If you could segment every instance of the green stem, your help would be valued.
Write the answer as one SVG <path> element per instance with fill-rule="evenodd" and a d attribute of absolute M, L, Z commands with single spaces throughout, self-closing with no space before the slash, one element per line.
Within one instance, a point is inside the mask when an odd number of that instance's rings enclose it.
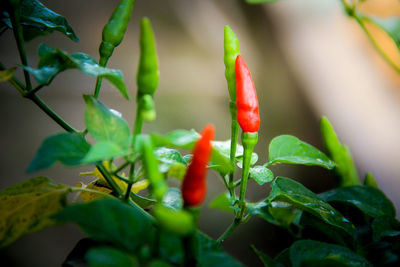
<path fill-rule="evenodd" d="M 217 239 L 217 241 L 220 245 L 237 227 L 238 226 L 240 225 L 241 221 L 239 218 L 235 218 L 231 225 L 227 228 L 225 232 Z"/>
<path fill-rule="evenodd" d="M 26 97 L 29 98 L 31 100 L 50 117 L 58 124 L 64 129 L 68 132 L 77 132 L 77 130 L 76 130 L 66 122 L 56 113 L 41 100 L 36 94 Z"/>
<path fill-rule="evenodd" d="M 118 174 L 113 174 L 115 177 L 122 181 L 124 181 L 124 182 L 129 184 L 130 183 L 129 179 L 126 178 L 121 176 Z"/>
<path fill-rule="evenodd" d="M 24 39 L 22 30 L 22 26 L 20 22 L 20 14 L 18 8 L 18 6 L 13 5 L 12 10 L 13 11 L 9 12 L 13 30 L 14 36 L 16 41 L 19 54 L 20 58 L 21 61 L 23 66 L 28 66 L 28 64 L 25 47 L 24 43 Z M 31 90 L 32 86 L 29 73 L 25 69 L 23 70 L 26 84 L 26 90 L 29 91 Z"/>
<path fill-rule="evenodd" d="M 365 25 L 362 19 L 355 14 L 352 17 L 355 19 L 367 36 L 372 43 L 375 48 L 383 57 L 389 65 L 399 73 L 400 73 L 400 66 L 395 63 L 390 57 L 382 48 L 378 43 L 376 40 L 368 30 Z"/>
<path fill-rule="evenodd" d="M 141 109 L 140 102 L 142 102 L 138 99 L 137 103 L 137 107 L 135 121 L 133 131 L 134 139 L 135 137 L 135 136 L 141 133 L 143 124 L 143 120 L 141 114 Z M 134 142 L 131 144 L 134 145 Z"/>
<path fill-rule="evenodd" d="M 123 193 L 122 192 L 122 191 L 111 176 L 103 164 L 104 163 L 101 163 L 96 165 L 97 168 L 110 186 L 111 186 L 112 190 L 116 193 L 118 197 L 121 197 Z"/>
<path fill-rule="evenodd" d="M 133 138 L 132 147 L 134 146 L 135 140 L 137 135 L 141 133 L 143 124 L 143 120 L 141 115 L 140 96 L 138 96 L 137 99 L 137 107 L 135 120 L 133 132 Z M 130 169 L 129 175 L 129 179 L 130 183 L 129 182 L 128 187 L 125 195 L 125 199 L 127 199 L 129 198 L 131 189 L 133 184 L 134 178 L 135 163 L 132 163 Z"/>
<path fill-rule="evenodd" d="M 112 172 L 114 175 L 117 174 L 130 164 L 130 163 L 131 162 L 127 161 L 125 162 L 115 170 L 112 171 L 114 172 Z"/>
<path fill-rule="evenodd" d="M 231 114 L 231 140 L 230 157 L 230 161 L 232 170 L 229 174 L 229 187 L 228 187 L 230 194 L 232 198 L 235 198 L 235 192 L 233 183 L 234 183 L 235 164 L 236 152 L 238 137 L 239 128 L 236 116 L 237 112 L 236 102 L 230 101 L 229 105 L 229 109 Z"/>
<path fill-rule="evenodd" d="M 197 266 L 198 243 L 198 234 L 196 230 L 193 233 L 187 236 L 183 237 L 182 242 L 182 243 L 184 250 L 184 266 L 186 267 L 190 267 Z M 194 219 L 193 219 L 196 225 L 195 224 L 195 229 L 197 229 L 198 220 L 199 216 L 200 209 L 198 208 L 186 208 L 187 211 L 191 213 Z"/>
<path fill-rule="evenodd" d="M 95 90 L 93 96 L 97 99 L 99 97 L 102 81 L 102 77 L 100 77 L 98 76 L 96 80 Z M 101 67 L 105 67 L 107 65 L 108 59 L 109 58 L 100 57 L 99 64 Z"/>
<path fill-rule="evenodd" d="M 125 196 L 125 200 L 128 200 L 130 195 L 131 190 L 134 182 L 134 175 L 135 163 L 132 163 L 130 167 L 128 182 L 127 190 L 126 191 Z"/>
<path fill-rule="evenodd" d="M 244 202 L 247 185 L 248 178 L 249 174 L 251 158 L 254 147 L 256 144 L 258 140 L 258 134 L 256 131 L 255 133 L 243 132 L 242 135 L 242 139 L 241 137 L 243 148 L 244 146 L 243 165 L 241 183 L 239 201 L 240 207 L 241 205 L 241 210 L 239 214 L 239 219 L 242 219 L 245 208 Z"/>
<path fill-rule="evenodd" d="M 46 85 L 42 84 L 35 87 L 35 88 L 30 91 L 25 93 L 24 96 L 27 97 L 28 97 L 35 94 Z"/>

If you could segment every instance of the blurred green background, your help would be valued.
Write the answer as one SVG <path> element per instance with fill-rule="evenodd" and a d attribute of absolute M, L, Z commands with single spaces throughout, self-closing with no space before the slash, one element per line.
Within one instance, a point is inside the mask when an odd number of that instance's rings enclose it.
<path fill-rule="evenodd" d="M 136 90 L 135 80 L 139 53 L 138 40 L 139 20 L 146 15 L 151 21 L 156 37 L 160 69 L 160 83 L 156 94 L 157 118 L 154 123 L 145 125 L 144 131 L 166 133 L 175 129 L 194 129 L 199 131 L 209 122 L 216 126 L 216 140 L 230 139 L 230 117 L 228 107 L 229 98 L 224 75 L 223 52 L 223 26 L 229 24 L 240 40 L 241 51 L 252 73 L 260 104 L 261 128 L 257 150 L 260 164 L 266 161 L 268 143 L 275 135 L 292 134 L 322 150 L 318 119 L 323 115 L 328 115 L 343 141 L 350 146 L 361 175 L 372 170 L 381 186 L 399 207 L 396 193 L 399 183 L 399 146 L 394 137 L 400 138 L 399 121 L 399 101 L 398 80 L 376 56 L 362 34 L 341 12 L 339 1 L 291 0 L 261 5 L 250 5 L 238 0 L 193 1 L 177 0 L 138 0 L 135 5 L 132 18 L 123 42 L 115 51 L 108 67 L 122 70 L 131 96 L 135 96 Z M 0 189 L 32 177 L 24 172 L 45 137 L 63 131 L 32 103 L 21 97 L 10 85 L 2 83 L 0 87 L 0 121 L 2 126 L 0 140 Z M 80 43 L 75 43 L 58 33 L 35 39 L 26 45 L 30 66 L 36 66 L 38 45 L 43 42 L 71 53 L 81 51 L 97 59 L 102 30 L 117 2 L 104 0 L 78 1 L 49 1 L 42 1 L 47 7 L 65 16 L 80 39 Z M 59 266 L 83 234 L 72 224 L 45 230 L 23 238 L 0 252 L 4 266 Z M 49 86 L 38 94 L 67 121 L 80 130 L 84 127 L 83 121 L 84 103 L 81 95 L 93 93 L 95 79 L 74 70 L 61 73 Z M 250 222 L 240 227 L 224 243 L 225 249 L 248 266 L 260 266 L 261 262 L 249 248 L 250 244 L 271 255 L 278 253 L 291 239 L 289 234 L 256 218 L 252 218 Z M 225 188 L 220 179 L 211 171 L 208 176 L 208 194 L 200 220 L 200 228 L 216 239 L 231 222 L 233 215 L 207 208 L 207 203 Z M 334 188 L 334 178 L 325 170 L 313 167 L 278 166 L 273 168 L 274 174 L 298 179 L 315 193 Z M 104 81 L 100 100 L 112 108 L 120 111 L 128 122 L 134 122 L 135 100 L 126 101 L 110 83 Z M 71 169 L 58 165 L 33 175 L 47 175 L 57 182 L 74 185 L 81 181 L 88 182 L 91 178 L 79 177 L 78 172 L 92 170 L 91 166 Z M 12 32 L 7 30 L 0 38 L 0 59 L 7 67 L 19 63 Z M 269 188 L 250 182 L 247 196 L 249 200 L 260 200 L 267 195 Z"/>

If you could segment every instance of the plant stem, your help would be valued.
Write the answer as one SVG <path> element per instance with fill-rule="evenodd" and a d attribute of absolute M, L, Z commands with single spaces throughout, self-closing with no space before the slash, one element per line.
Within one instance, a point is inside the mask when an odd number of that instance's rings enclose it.
<path fill-rule="evenodd" d="M 229 109 L 231 114 L 231 140 L 230 157 L 230 161 L 232 170 L 229 174 L 229 187 L 228 187 L 230 194 L 232 198 L 235 198 L 235 192 L 233 182 L 234 181 L 235 165 L 236 152 L 238 137 L 239 128 L 236 116 L 237 112 L 237 110 L 236 103 L 230 101 L 229 105 Z"/>
<path fill-rule="evenodd" d="M 139 103 L 142 102 L 138 99 L 137 103 L 137 107 L 135 121 L 133 131 L 134 139 L 135 141 L 135 136 L 141 133 L 143 124 L 143 120 L 141 114 L 141 107 Z M 134 145 L 134 141 L 133 140 L 132 146 Z"/>
<path fill-rule="evenodd" d="M 143 124 L 143 120 L 141 114 L 140 97 L 138 94 L 137 99 L 137 106 L 135 120 L 133 131 L 133 135 L 132 148 L 134 147 L 136 136 L 141 133 Z M 128 185 L 127 190 L 125 194 L 125 198 L 126 200 L 129 198 L 131 189 L 134 181 L 134 177 L 135 163 L 132 163 L 130 167 L 129 178 L 130 183 L 128 183 Z"/>
<path fill-rule="evenodd" d="M 12 25 L 12 27 L 18 50 L 21 62 L 23 66 L 28 66 L 28 64 L 25 47 L 24 43 L 24 39 L 22 30 L 22 26 L 20 22 L 20 15 L 18 7 L 11 4 L 12 5 L 11 10 L 12 8 L 11 12 L 9 12 Z M 26 84 L 26 90 L 29 91 L 31 90 L 32 86 L 29 73 L 24 69 L 23 71 Z"/>
<path fill-rule="evenodd" d="M 376 40 L 368 30 L 365 25 L 365 24 L 361 18 L 355 14 L 352 17 L 355 19 L 367 36 L 374 46 L 375 48 L 383 57 L 390 66 L 399 73 L 400 73 L 400 66 L 395 63 L 390 57 L 382 48 L 378 43 Z"/>
<path fill-rule="evenodd" d="M 96 165 L 97 168 L 110 186 L 117 195 L 119 197 L 123 196 L 122 195 L 122 191 L 111 176 L 103 164 L 104 163 L 101 163 Z"/>
<path fill-rule="evenodd" d="M 134 175 L 135 163 L 132 163 L 130 167 L 128 182 L 127 190 L 126 191 L 125 196 L 125 200 L 128 200 L 130 195 L 131 190 L 134 182 Z"/>
<path fill-rule="evenodd" d="M 198 234 L 196 230 L 193 233 L 187 236 L 183 237 L 182 242 L 182 243 L 184 250 L 184 266 L 186 267 L 190 267 L 197 266 L 198 236 Z M 198 220 L 199 216 L 200 209 L 198 208 L 186 208 L 187 211 L 191 213 L 194 219 L 193 219 L 196 225 L 195 224 L 195 229 L 197 229 Z"/>
<path fill-rule="evenodd" d="M 98 76 L 96 80 L 95 90 L 93 96 L 97 99 L 99 97 L 102 81 L 102 77 L 100 77 Z M 101 67 L 105 67 L 107 65 L 108 59 L 109 58 L 100 57 L 99 64 Z"/>
<path fill-rule="evenodd" d="M 31 100 L 50 117 L 58 124 L 64 129 L 69 132 L 77 132 L 77 130 L 76 130 L 66 122 L 56 113 L 41 100 L 37 95 L 34 94 L 26 97 L 29 98 Z"/>
<path fill-rule="evenodd" d="M 227 228 L 225 232 L 217 239 L 217 241 L 220 245 L 236 228 L 236 227 L 240 225 L 241 221 L 239 218 L 235 218 L 231 225 Z"/>
<path fill-rule="evenodd" d="M 125 162 L 115 170 L 113 170 L 112 174 L 113 172 L 113 174 L 117 174 L 131 163 L 128 161 Z"/>
<path fill-rule="evenodd" d="M 242 135 L 242 144 L 244 148 L 243 163 L 243 165 L 241 183 L 239 201 L 239 205 L 241 206 L 241 210 L 238 217 L 240 220 L 242 219 L 245 207 L 244 203 L 246 190 L 250 167 L 251 158 L 254 147 L 256 144 L 258 140 L 258 136 L 257 132 L 253 133 L 247 132 L 243 132 Z"/>

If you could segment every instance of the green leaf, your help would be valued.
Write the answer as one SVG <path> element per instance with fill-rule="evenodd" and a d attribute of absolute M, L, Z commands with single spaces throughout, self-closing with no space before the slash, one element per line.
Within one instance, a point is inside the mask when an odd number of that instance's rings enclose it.
<path fill-rule="evenodd" d="M 217 266 L 222 267 L 244 267 L 244 265 L 239 262 L 235 259 L 226 253 L 222 251 L 207 251 L 202 253 L 198 260 L 198 266 L 201 267 Z"/>
<path fill-rule="evenodd" d="M 100 141 L 100 142 L 91 147 L 84 159 L 82 161 L 85 163 L 93 163 L 105 160 L 108 160 L 116 157 L 120 157 L 128 155 L 130 153 L 129 148 L 130 147 L 126 147 L 122 148 L 115 143 L 114 142 L 106 141 Z"/>
<path fill-rule="evenodd" d="M 159 232 L 160 252 L 160 257 L 164 260 L 171 263 L 175 266 L 182 266 L 184 257 L 181 237 L 162 231 Z"/>
<path fill-rule="evenodd" d="M 400 222 L 395 219 L 396 218 L 391 218 L 386 216 L 382 216 L 374 219 L 371 226 L 372 228 L 373 235 L 373 239 L 375 242 L 380 240 L 385 237 L 400 237 Z"/>
<path fill-rule="evenodd" d="M 45 35 L 57 31 L 62 33 L 75 42 L 79 42 L 79 38 L 75 34 L 71 26 L 67 22 L 66 18 L 45 7 L 42 3 L 36 0 L 22 0 L 19 6 L 20 18 L 20 22 L 22 26 L 25 41 L 29 41 L 33 39 L 38 36 Z M 0 18 L 4 23 L 7 27 L 12 28 L 12 27 L 9 15 L 7 12 L 3 12 L 0 17 Z"/>
<path fill-rule="evenodd" d="M 198 231 L 197 236 L 199 249 L 198 260 L 198 266 L 206 267 L 207 266 L 224 266 L 228 267 L 232 266 L 237 267 L 241 267 L 245 266 L 225 252 L 217 242 L 203 233 L 199 232 Z"/>
<path fill-rule="evenodd" d="M 132 252 L 145 242 L 149 240 L 151 227 L 151 221 L 144 215 L 144 211 L 136 206 L 130 206 L 119 200 L 108 198 L 102 198 L 88 203 L 71 205 L 64 210 L 52 217 L 60 222 L 72 222 L 78 224 L 84 232 L 94 239 L 100 241 L 107 241 L 112 243 L 117 246 Z"/>
<path fill-rule="evenodd" d="M 336 174 L 339 178 L 339 184 L 341 187 L 353 185 L 359 185 L 361 184 L 352 156 L 348 147 L 344 146 L 340 143 L 332 125 L 326 117 L 322 117 L 320 124 L 321 132 L 324 145 L 328 156 L 334 161 L 336 165 L 334 170 Z"/>
<path fill-rule="evenodd" d="M 234 212 L 234 207 L 232 206 L 233 202 L 232 204 L 230 200 L 229 193 L 227 192 L 225 192 L 219 195 L 213 200 L 211 202 L 209 205 L 210 208 L 217 209 L 224 211 L 230 212 Z"/>
<path fill-rule="evenodd" d="M 168 175 L 176 178 L 180 180 L 182 180 L 185 174 L 186 170 L 186 163 L 182 156 L 177 150 L 163 147 L 159 147 L 161 148 L 158 148 L 154 151 L 158 160 L 160 161 L 159 169 L 161 173 L 164 173 Z"/>
<path fill-rule="evenodd" d="M 308 165 L 313 165 L 323 167 L 329 169 L 333 169 L 335 165 L 327 156 L 320 151 L 314 147 L 304 142 L 293 136 L 287 135 L 282 135 L 274 138 L 271 142 L 269 146 L 269 160 L 268 164 L 281 163 L 297 164 Z"/>
<path fill-rule="evenodd" d="M 129 99 L 129 95 L 123 80 L 123 76 L 121 71 L 102 67 L 92 58 L 90 56 L 83 53 L 79 53 L 69 54 L 61 50 L 52 48 L 42 43 L 39 48 L 39 54 L 40 58 L 37 69 L 25 66 L 24 67 L 27 71 L 31 72 L 40 85 L 49 85 L 55 77 L 61 72 L 70 69 L 78 69 L 88 76 L 105 78 L 115 86 L 126 99 Z"/>
<path fill-rule="evenodd" d="M 217 150 L 213 148 L 212 151 L 211 161 L 209 165 L 209 168 L 214 170 L 218 172 L 223 176 L 229 173 L 232 169 L 229 158 L 227 158 L 223 155 Z"/>
<path fill-rule="evenodd" d="M 126 151 L 130 145 L 131 139 L 130 131 L 129 126 L 125 120 L 124 120 L 117 114 L 112 110 L 108 108 L 94 97 L 89 95 L 84 95 L 84 99 L 86 103 L 85 118 L 85 123 L 88 130 L 95 140 L 99 142 L 111 142 L 118 146 L 122 151 Z"/>
<path fill-rule="evenodd" d="M 293 244 L 290 248 L 290 257 L 293 267 L 307 266 L 312 263 L 317 264 L 312 266 L 353 266 L 351 267 L 360 266 L 374 266 L 364 258 L 355 253 L 348 248 L 337 245 L 325 243 L 317 241 L 309 240 L 301 240 L 293 243 Z"/>
<path fill-rule="evenodd" d="M 288 228 L 293 223 L 298 225 L 302 214 L 302 211 L 291 204 L 287 202 L 281 201 L 273 201 L 269 202 L 267 201 L 262 201 L 258 203 L 247 203 L 247 208 L 249 215 L 258 216 L 270 223 L 281 227 Z"/>
<path fill-rule="evenodd" d="M 213 148 L 214 149 L 218 151 L 221 155 L 228 159 L 230 159 L 230 152 L 231 140 L 227 140 L 225 141 L 214 141 L 212 142 Z M 238 167 L 242 168 L 243 157 L 244 149 L 242 145 L 238 144 L 237 144 L 235 157 L 238 162 Z M 258 158 L 257 154 L 253 152 L 252 154 L 251 161 L 251 165 L 253 165 L 257 162 Z"/>
<path fill-rule="evenodd" d="M 191 150 L 196 142 L 200 136 L 197 132 L 192 129 L 193 130 L 187 131 L 189 130 L 176 130 L 169 133 L 165 135 L 161 135 L 156 133 L 152 133 L 151 136 L 152 142 L 155 147 L 163 147 L 161 146 L 168 147 L 181 148 Z"/>
<path fill-rule="evenodd" d="M 27 172 L 32 172 L 48 168 L 58 161 L 65 165 L 70 166 L 74 166 L 82 164 L 84 158 L 88 152 L 90 148 L 90 146 L 82 135 L 75 133 L 63 133 L 51 136 L 45 139 L 41 145 L 33 160 L 28 167 Z"/>
<path fill-rule="evenodd" d="M 119 250 L 112 247 L 97 247 L 89 250 L 85 257 L 87 260 L 90 267 L 122 267 L 120 266 L 128 267 L 139 266 L 138 262 L 133 258 L 124 252 Z"/>
<path fill-rule="evenodd" d="M 252 169 L 251 167 L 249 172 L 250 174 L 250 178 L 255 180 L 259 185 L 262 185 L 266 183 L 270 182 L 274 179 L 274 175 L 271 170 L 263 166 L 254 166 Z"/>
<path fill-rule="evenodd" d="M 354 236 L 354 231 L 355 227 L 342 215 L 320 197 L 309 190 L 299 183 L 291 179 L 278 176 L 271 186 L 271 192 L 267 200 L 268 202 L 276 201 L 280 201 L 292 204 L 296 208 L 310 213 L 326 223 L 343 230 L 352 236 Z"/>
<path fill-rule="evenodd" d="M 251 245 L 252 250 L 255 252 L 264 265 L 264 266 L 269 267 L 283 267 L 283 265 L 274 261 L 271 257 L 257 249 L 254 245 Z"/>
<path fill-rule="evenodd" d="M 156 133 L 151 134 L 152 143 L 153 143 L 155 147 L 165 147 L 180 148 L 185 149 L 192 150 L 196 142 L 199 138 L 200 134 L 193 130 L 176 130 L 165 135 L 161 135 Z M 217 171 L 222 174 L 226 174 L 230 172 L 231 168 L 229 157 L 228 158 L 223 154 L 226 152 L 221 152 L 219 148 L 214 148 L 213 146 L 211 161 L 209 168 Z M 182 160 L 185 161 L 185 159 Z"/>
<path fill-rule="evenodd" d="M 9 69 L 3 70 L 1 70 L 0 73 L 0 82 L 5 82 L 11 79 L 12 79 L 13 76 L 16 69 L 16 67 L 14 67 Z"/>
<path fill-rule="evenodd" d="M 169 263 L 159 260 L 153 260 L 146 266 L 151 267 L 171 267 L 174 266 L 169 264 Z"/>
<path fill-rule="evenodd" d="M 318 195 L 323 199 L 328 202 L 336 202 L 349 204 L 354 206 L 361 210 L 364 213 L 372 217 L 388 216 L 394 218 L 395 216 L 395 209 L 391 201 L 385 196 L 383 192 L 376 188 L 368 186 L 350 186 L 338 188 Z"/>
<path fill-rule="evenodd" d="M 268 2 L 275 2 L 279 0 L 246 0 L 246 2 L 252 4 L 256 4 Z"/>
<path fill-rule="evenodd" d="M 400 49 L 400 17 L 398 16 L 386 17 L 384 18 L 372 16 L 368 16 L 363 14 L 359 14 L 359 18 L 365 21 L 371 22 L 379 27 L 387 33 L 393 40 L 398 48 Z"/>
<path fill-rule="evenodd" d="M 183 201 L 181 196 L 181 192 L 180 189 L 176 188 L 170 187 L 163 197 L 163 201 L 162 201 L 164 206 L 177 210 L 178 210 L 182 209 L 183 205 Z"/>
<path fill-rule="evenodd" d="M 307 238 L 311 239 L 313 238 L 331 243 L 342 245 L 348 247 L 353 247 L 354 241 L 352 237 L 348 235 L 348 233 L 343 230 L 326 223 L 310 213 L 304 212 L 301 216 L 299 222 L 303 238 Z"/>
<path fill-rule="evenodd" d="M 54 225 L 56 223 L 49 218 L 55 213 L 63 209 L 67 202 L 67 195 L 69 191 L 68 187 L 54 184 L 48 177 L 36 177 L 14 185 L 0 192 L 0 248 L 5 247 L 24 235 L 29 234 Z"/>

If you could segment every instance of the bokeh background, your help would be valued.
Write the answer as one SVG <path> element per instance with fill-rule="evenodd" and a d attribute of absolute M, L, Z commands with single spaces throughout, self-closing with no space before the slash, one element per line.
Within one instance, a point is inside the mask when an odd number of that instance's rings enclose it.
<path fill-rule="evenodd" d="M 350 147 L 362 178 L 368 170 L 373 173 L 380 186 L 399 208 L 400 196 L 397 192 L 400 187 L 400 75 L 392 70 L 376 52 L 356 23 L 346 17 L 338 0 L 286 0 L 260 5 L 250 5 L 241 0 L 137 0 L 124 41 L 114 52 L 108 67 L 122 70 L 131 95 L 135 95 L 136 89 L 135 80 L 139 53 L 138 40 L 139 20 L 144 16 L 150 17 L 156 37 L 161 76 L 159 88 L 156 93 L 157 117 L 155 122 L 144 126 L 144 131 L 166 133 L 177 128 L 201 130 L 208 122 L 216 125 L 216 140 L 230 139 L 230 118 L 223 60 L 223 25 L 230 25 L 239 38 L 242 54 L 252 72 L 260 103 L 261 127 L 257 149 L 260 164 L 266 161 L 268 143 L 275 135 L 292 134 L 322 150 L 318 121 L 323 114 L 329 117 L 342 141 Z M 0 190 L 31 177 L 25 170 L 44 138 L 63 130 L 32 103 L 22 97 L 9 84 L 0 83 Z M 102 28 L 118 1 L 107 0 L 65 1 L 41 1 L 51 9 L 65 16 L 80 39 L 80 43 L 75 43 L 58 33 L 36 39 L 26 45 L 30 66 L 37 66 L 37 47 L 42 42 L 71 53 L 81 51 L 97 58 Z M 75 225 L 63 225 L 24 237 L 0 252 L 3 266 L 59 266 L 83 234 Z M 75 70 L 71 70 L 59 75 L 48 88 L 44 88 L 39 94 L 48 104 L 75 127 L 82 130 L 84 106 L 82 95 L 93 93 L 95 80 Z M 256 218 L 252 218 L 249 223 L 240 227 L 224 243 L 225 249 L 248 266 L 262 266 L 248 246 L 252 244 L 272 256 L 285 247 L 291 238 L 287 233 Z M 275 166 L 274 174 L 297 179 L 316 193 L 335 187 L 334 179 L 327 171 L 313 167 L 289 166 Z M 233 215 L 209 209 L 205 203 L 199 227 L 214 238 L 218 237 L 231 222 Z M 105 80 L 100 99 L 110 107 L 121 112 L 128 122 L 134 122 L 135 100 L 127 101 Z M 45 175 L 60 183 L 75 185 L 80 181 L 89 182 L 90 178 L 78 177 L 79 172 L 90 170 L 91 166 L 71 169 L 57 164 L 50 169 L 33 175 Z M 368 0 L 361 6 L 365 12 L 381 16 L 400 15 L 400 2 L 396 0 Z M 0 59 L 7 67 L 20 64 L 11 30 L 0 36 Z M 375 28 L 370 29 L 396 62 L 400 64 L 398 51 L 386 34 Z M 224 188 L 220 178 L 210 172 L 208 176 L 209 191 L 206 202 L 210 201 Z M 260 200 L 268 194 L 269 187 L 250 183 L 248 194 L 250 200 Z"/>

